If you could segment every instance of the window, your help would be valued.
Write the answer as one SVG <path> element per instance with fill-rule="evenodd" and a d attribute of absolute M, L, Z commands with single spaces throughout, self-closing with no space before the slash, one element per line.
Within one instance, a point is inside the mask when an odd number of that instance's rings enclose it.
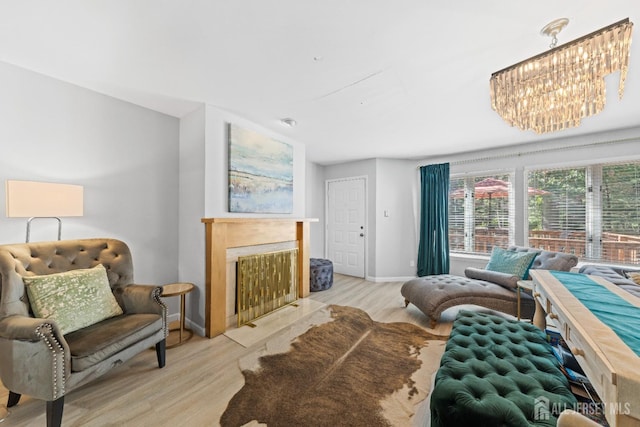
<path fill-rule="evenodd" d="M 602 169 L 602 182 L 600 187 L 602 214 L 601 254 L 596 253 L 602 260 L 636 264 L 640 263 L 640 163 L 635 163 L 604 165 Z"/>
<path fill-rule="evenodd" d="M 478 253 L 491 253 L 493 246 L 507 247 L 513 240 L 513 198 L 512 177 L 508 174 L 500 175 L 482 175 L 450 178 L 449 209 L 449 228 L 450 250 L 455 252 Z"/>
<path fill-rule="evenodd" d="M 640 264 L 640 162 L 629 163 L 593 165 L 585 167 L 529 171 L 528 176 L 528 201 L 529 245 L 541 249 L 571 253 L 584 260 L 612 262 L 622 264 Z"/>
<path fill-rule="evenodd" d="M 586 203 L 585 192 L 586 172 L 585 168 L 573 169 L 542 170 L 530 172 L 528 178 L 528 208 L 529 230 L 529 246 L 546 250 L 570 253 L 583 258 L 585 254 L 585 231 Z"/>

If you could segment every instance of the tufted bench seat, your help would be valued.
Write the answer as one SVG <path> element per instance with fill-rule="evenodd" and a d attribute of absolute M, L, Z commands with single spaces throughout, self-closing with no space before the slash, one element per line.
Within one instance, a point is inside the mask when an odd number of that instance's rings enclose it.
<path fill-rule="evenodd" d="M 543 426 L 556 425 L 556 420 L 562 410 L 576 407 L 576 400 L 544 333 L 530 324 L 506 319 L 500 316 L 461 310 L 456 319 L 436 376 L 435 383 L 431 396 L 431 423 L 432 427 L 469 425 L 480 426 Z"/>

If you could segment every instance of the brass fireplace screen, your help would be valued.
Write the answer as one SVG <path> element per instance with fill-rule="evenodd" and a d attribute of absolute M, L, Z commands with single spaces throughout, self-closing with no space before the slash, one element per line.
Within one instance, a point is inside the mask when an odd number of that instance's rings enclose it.
<path fill-rule="evenodd" d="M 237 263 L 237 314 L 238 326 L 251 323 L 251 321 L 294 302 L 298 299 L 298 281 L 297 264 L 298 248 L 239 257 Z"/>

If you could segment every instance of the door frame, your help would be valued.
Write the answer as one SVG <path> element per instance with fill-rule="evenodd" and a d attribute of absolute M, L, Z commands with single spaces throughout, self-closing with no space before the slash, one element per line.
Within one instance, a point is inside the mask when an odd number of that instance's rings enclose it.
<path fill-rule="evenodd" d="M 364 225 L 363 250 L 364 254 L 363 269 L 364 279 L 367 280 L 368 274 L 368 237 L 369 233 L 368 212 L 368 175 L 359 175 L 355 176 L 329 179 L 325 180 L 325 232 L 324 257 L 328 258 L 329 236 L 329 187 L 330 183 L 342 181 L 363 180 L 364 188 L 363 208 L 364 214 Z"/>

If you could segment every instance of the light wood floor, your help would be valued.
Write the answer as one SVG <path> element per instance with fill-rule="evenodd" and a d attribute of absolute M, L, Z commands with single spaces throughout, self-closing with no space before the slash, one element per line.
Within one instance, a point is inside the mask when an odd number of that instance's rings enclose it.
<path fill-rule="evenodd" d="M 237 364 L 239 358 L 256 351 L 256 348 L 246 348 L 222 335 L 211 339 L 195 336 L 184 345 L 167 350 L 167 365 L 162 369 L 158 369 L 154 350 L 145 351 L 119 367 L 112 370 L 97 380 L 65 396 L 63 426 L 216 426 L 230 399 L 243 385 L 243 378 Z M 346 305 L 363 309 L 376 321 L 389 322 L 410 322 L 428 329 L 428 320 L 413 304 L 406 308 L 400 292 L 401 282 L 376 283 L 336 274 L 333 287 L 325 291 L 312 293 L 310 298 L 328 304 Z M 0 426 L 45 426 L 45 402 L 22 395 L 20 404 L 10 409 L 11 413 Z M 442 335 L 448 335 L 455 312 L 451 309 L 443 314 L 441 322 L 432 332 Z M 0 405 L 6 404 L 8 392 L 0 383 Z"/>

